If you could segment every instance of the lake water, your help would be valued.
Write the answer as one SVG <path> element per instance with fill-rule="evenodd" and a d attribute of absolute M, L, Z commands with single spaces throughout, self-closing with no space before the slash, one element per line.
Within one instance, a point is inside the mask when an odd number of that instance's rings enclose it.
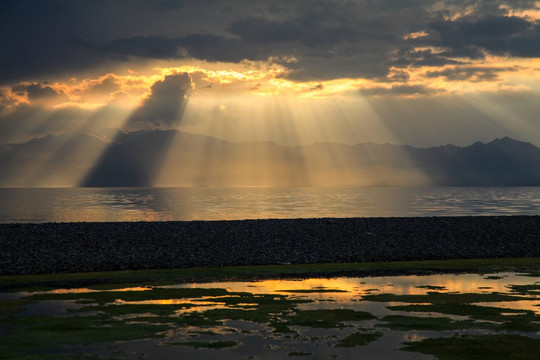
<path fill-rule="evenodd" d="M 454 216 L 483 215 L 540 215 L 540 187 L 475 188 L 471 187 L 366 187 L 344 188 L 277 188 L 246 187 L 242 188 L 6 188 L 0 189 L 0 223 L 25 222 L 38 223 L 43 222 L 102 221 L 157 221 L 180 220 L 217 220 L 283 218 L 345 217 Z"/>

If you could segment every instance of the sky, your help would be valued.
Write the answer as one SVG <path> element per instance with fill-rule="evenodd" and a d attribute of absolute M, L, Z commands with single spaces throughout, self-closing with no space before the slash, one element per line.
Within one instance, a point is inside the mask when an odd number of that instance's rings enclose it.
<path fill-rule="evenodd" d="M 100 137 L 111 129 L 139 130 L 174 129 L 236 141 L 273 141 L 282 145 L 303 145 L 326 141 L 352 144 L 365 142 L 403 144 L 424 147 L 451 144 L 462 146 L 508 136 L 540 146 L 540 1 L 462 0 L 356 0 L 270 1 L 248 0 L 226 1 L 200 0 L 2 0 L 0 10 L 0 143 L 20 143 L 51 134 L 92 134 Z"/>

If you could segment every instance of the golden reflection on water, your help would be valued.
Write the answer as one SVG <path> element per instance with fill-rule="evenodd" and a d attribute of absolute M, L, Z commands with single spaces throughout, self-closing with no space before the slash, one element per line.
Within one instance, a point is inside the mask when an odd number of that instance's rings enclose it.
<path fill-rule="evenodd" d="M 461 293 L 471 293 L 492 292 L 509 293 L 508 285 L 525 285 L 531 283 L 531 278 L 512 273 L 500 273 L 492 278 L 477 274 L 462 274 L 422 275 L 379 277 L 351 278 L 342 277 L 334 278 L 317 278 L 297 280 L 264 280 L 252 282 L 226 282 L 178 285 L 181 287 L 204 288 L 224 288 L 232 292 L 247 292 L 255 294 L 263 294 L 274 293 L 287 295 L 308 296 L 328 296 L 345 299 L 368 294 L 391 293 L 397 295 L 424 295 L 435 291 Z M 311 290 L 311 294 L 303 290 Z M 299 290 L 303 292 L 294 293 Z"/>
<path fill-rule="evenodd" d="M 74 293 L 81 294 L 85 293 L 106 292 L 117 292 L 140 291 L 147 291 L 152 290 L 152 287 L 144 286 L 142 287 L 131 287 L 116 289 L 101 289 L 79 288 L 72 288 L 66 289 L 66 288 L 50 290 L 43 291 L 27 292 L 22 292 L 20 293 L 26 296 L 28 295 L 47 294 L 70 294 Z"/>
<path fill-rule="evenodd" d="M 518 295 L 510 291 L 510 285 L 525 285 L 534 283 L 536 279 L 526 276 L 521 276 L 515 273 L 500 273 L 488 276 L 483 274 L 459 274 L 421 275 L 381 277 L 349 278 L 344 277 L 334 278 L 315 278 L 298 280 L 276 279 L 250 282 L 231 282 L 177 285 L 172 287 L 211 288 L 224 288 L 231 292 L 247 292 L 253 294 L 273 294 L 286 295 L 292 298 L 310 299 L 316 303 L 333 302 L 333 306 L 344 307 L 361 307 L 363 296 L 381 294 L 408 295 L 427 295 L 432 292 L 451 293 L 502 293 L 512 295 Z M 540 314 L 540 299 L 531 298 L 531 300 L 521 300 L 502 302 L 479 303 L 474 305 L 501 307 L 510 309 L 527 310 Z M 399 305 L 403 303 L 393 303 L 385 305 Z"/>
<path fill-rule="evenodd" d="M 221 288 L 233 293 L 242 292 L 254 295 L 267 294 L 285 295 L 291 298 L 298 298 L 311 300 L 317 303 L 332 302 L 337 306 L 354 306 L 366 302 L 361 299 L 366 295 L 388 294 L 401 295 L 427 295 L 432 292 L 453 293 L 501 293 L 517 295 L 511 291 L 510 285 L 527 285 L 534 284 L 537 279 L 513 273 L 499 273 L 489 276 L 478 274 L 452 274 L 397 276 L 353 278 L 344 277 L 332 278 L 287 279 L 274 279 L 246 282 L 221 282 L 184 284 L 165 286 L 163 288 Z M 216 308 L 228 308 L 232 306 L 245 308 L 256 307 L 257 303 L 228 304 L 219 298 L 239 297 L 237 294 L 195 298 L 162 299 L 152 300 L 149 292 L 149 299 L 136 301 L 115 300 L 114 305 L 136 304 L 147 305 L 186 305 L 180 312 L 204 311 Z M 498 307 L 512 309 L 533 311 L 540 315 L 540 298 L 533 295 L 529 301 L 521 299 L 514 301 L 477 303 L 474 305 Z M 103 290 L 86 288 L 72 289 L 60 289 L 34 292 L 31 294 L 60 294 L 77 293 L 81 294 L 108 291 L 120 292 L 153 290 L 148 286 L 138 286 L 118 289 L 111 289 Z"/>

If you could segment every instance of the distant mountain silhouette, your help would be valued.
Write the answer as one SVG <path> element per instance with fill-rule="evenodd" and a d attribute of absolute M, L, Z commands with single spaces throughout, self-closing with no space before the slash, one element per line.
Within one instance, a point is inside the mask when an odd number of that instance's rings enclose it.
<path fill-rule="evenodd" d="M 167 131 L 157 130 L 122 132 L 109 130 L 97 136 L 87 135 L 72 137 L 67 135 L 49 136 L 24 143 L 0 145 L 0 186 L 87 186 L 91 187 L 128 186 L 343 186 L 370 185 L 496 186 L 540 186 L 540 147 L 508 138 L 496 139 L 486 144 L 478 142 L 466 147 L 449 145 L 426 148 L 399 145 L 366 143 L 351 145 L 332 143 L 317 143 L 307 146 L 285 147 L 272 142 L 244 142 L 236 143 L 212 137 L 171 130 Z"/>

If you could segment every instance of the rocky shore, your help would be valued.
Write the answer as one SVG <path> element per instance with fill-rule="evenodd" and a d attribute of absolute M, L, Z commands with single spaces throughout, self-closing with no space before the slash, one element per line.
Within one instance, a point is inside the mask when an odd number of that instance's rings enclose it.
<path fill-rule="evenodd" d="M 491 216 L 487 217 L 454 217 L 286 219 L 227 221 L 79 223 L 9 224 L 0 224 L 0 275 L 18 274 L 55 273 L 213 266 L 291 263 L 316 263 L 471 258 L 523 257 L 540 256 L 540 216 Z"/>

